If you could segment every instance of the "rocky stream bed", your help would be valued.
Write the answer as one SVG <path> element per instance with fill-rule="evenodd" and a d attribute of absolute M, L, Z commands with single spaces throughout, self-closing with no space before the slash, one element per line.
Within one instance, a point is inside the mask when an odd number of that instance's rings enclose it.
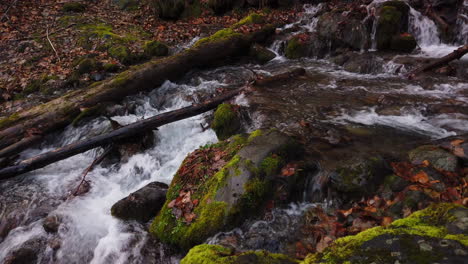
<path fill-rule="evenodd" d="M 81 119 L 59 132 L 49 135 L 42 145 L 22 152 L 18 159 L 28 158 L 67 144 L 112 130 L 116 124 L 125 125 L 138 120 L 203 101 L 218 92 L 232 90 L 255 80 L 245 92 L 211 112 L 163 126 L 153 131 L 119 143 L 87 176 L 85 184 L 79 185 L 83 172 L 104 149 L 99 148 L 82 153 L 35 171 L 0 182 L 0 263 L 10 263 L 289 263 L 465 263 L 468 256 L 468 212 L 467 208 L 468 141 L 468 55 L 439 69 L 409 81 L 406 74 L 419 66 L 448 54 L 468 41 L 467 1 L 460 1 L 454 10 L 442 5 L 440 14 L 454 14 L 453 31 L 442 34 L 435 22 L 423 14 L 418 1 L 376 1 L 364 1 L 354 9 L 331 8 L 321 1 L 306 4 L 300 20 L 277 28 L 275 34 L 260 45 L 256 44 L 241 59 L 215 67 L 192 70 L 178 81 L 167 81 L 150 91 L 128 96 L 118 104 L 109 107 L 106 115 Z M 296 74 L 263 84 L 262 80 L 294 69 Z"/>

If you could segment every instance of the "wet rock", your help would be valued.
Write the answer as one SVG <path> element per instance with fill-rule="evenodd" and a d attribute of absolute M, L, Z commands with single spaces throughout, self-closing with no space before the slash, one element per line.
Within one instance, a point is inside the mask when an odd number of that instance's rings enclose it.
<path fill-rule="evenodd" d="M 405 193 L 404 199 L 395 203 L 389 207 L 389 213 L 396 217 L 394 218 L 399 218 L 403 216 L 404 210 L 409 210 L 411 211 L 418 210 L 425 207 L 428 203 L 432 201 L 432 198 L 423 192 L 419 191 L 409 191 Z"/>
<path fill-rule="evenodd" d="M 152 182 L 114 204 L 111 209 L 111 214 L 118 218 L 126 220 L 136 220 L 142 222 L 146 222 L 157 214 L 163 205 L 166 199 L 166 194 L 168 187 L 166 184 L 158 182 Z"/>
<path fill-rule="evenodd" d="M 343 64 L 343 68 L 347 71 L 352 72 L 364 74 L 377 73 L 381 72 L 383 67 L 383 60 L 379 57 L 371 53 L 358 54 L 356 53 L 348 53 L 348 57 L 347 61 Z"/>
<path fill-rule="evenodd" d="M 36 263 L 39 258 L 40 254 L 44 251 L 46 243 L 45 239 L 39 238 L 29 240 L 22 244 L 19 248 L 12 251 L 6 256 L 4 264 L 25 264 Z"/>
<path fill-rule="evenodd" d="M 258 130 L 248 135 L 238 135 L 210 147 L 206 147 L 193 153 L 200 153 L 204 149 L 217 149 L 214 153 L 215 157 L 221 153 L 228 153 L 229 159 L 215 162 L 216 166 L 224 165 L 217 172 L 211 175 L 202 176 L 203 180 L 192 179 L 198 174 L 184 172 L 189 165 L 192 171 L 196 171 L 206 165 L 199 162 L 200 168 L 184 163 L 203 159 L 204 155 L 194 157 L 189 155 L 175 176 L 168 191 L 168 198 L 165 205 L 151 225 L 150 231 L 163 242 L 172 244 L 185 249 L 202 242 L 207 238 L 225 228 L 241 222 L 250 216 L 261 213 L 265 207 L 265 203 L 274 193 L 274 181 L 283 165 L 295 158 L 300 149 L 291 138 L 275 130 L 268 131 Z M 182 209 L 174 206 L 181 194 L 187 202 Z M 183 182 L 195 182 L 188 185 Z M 189 212 L 180 211 L 188 208 Z M 180 214 L 179 220 L 175 219 Z M 195 205 L 191 201 L 196 200 Z"/>
<path fill-rule="evenodd" d="M 164 56 L 168 55 L 168 50 L 169 52 L 168 46 L 158 41 L 150 41 L 146 43 L 145 42 L 144 48 L 143 46 L 145 54 L 150 57 L 157 56 Z"/>
<path fill-rule="evenodd" d="M 427 160 L 434 168 L 451 172 L 455 172 L 459 167 L 458 160 L 456 156 L 436 146 L 430 145 L 424 145 L 426 146 L 421 146 L 409 152 L 409 158 L 411 162 L 416 165 L 423 164 L 423 162 Z"/>
<path fill-rule="evenodd" d="M 298 261 L 281 254 L 275 254 L 265 251 L 254 251 L 240 252 L 236 253 L 234 250 L 217 245 L 212 245 L 202 244 L 191 249 L 185 257 L 181 260 L 181 264 L 189 264 L 218 263 L 254 264 L 266 263 L 275 264 L 293 264 L 298 263 Z"/>
<path fill-rule="evenodd" d="M 413 51 L 417 46 L 417 44 L 416 40 L 412 35 L 408 34 L 403 34 L 396 36 L 392 37 L 390 45 L 390 49 L 395 51 L 408 53 Z"/>
<path fill-rule="evenodd" d="M 231 0 L 208 0 L 208 5 L 215 13 L 216 14 L 222 14 L 231 9 L 232 9 L 233 6 L 235 1 Z"/>
<path fill-rule="evenodd" d="M 221 140 L 227 139 L 229 137 L 235 134 L 240 132 L 241 126 L 240 117 L 239 113 L 234 105 L 223 103 L 218 106 L 215 112 L 213 121 L 211 125 L 212 129 L 216 132 L 217 137 Z"/>
<path fill-rule="evenodd" d="M 353 159 L 347 161 L 343 161 L 334 172 L 332 172 L 330 176 L 332 187 L 333 189 L 355 196 L 362 196 L 368 194 L 373 194 L 383 180 L 385 176 L 391 173 L 391 170 L 389 170 L 385 160 L 383 158 L 376 156 L 376 157 Z"/>
<path fill-rule="evenodd" d="M 310 41 L 311 36 L 306 34 L 301 34 L 299 35 L 293 36 L 292 38 L 288 40 L 286 45 L 285 52 L 285 56 L 290 59 L 296 59 L 309 56 L 310 52 L 310 51 L 309 47 L 311 42 Z"/>
<path fill-rule="evenodd" d="M 178 19 L 181 15 L 184 10 L 185 6 L 185 1 L 183 0 L 151 0 L 151 2 L 155 9 L 157 14 L 160 18 L 167 19 Z"/>
<path fill-rule="evenodd" d="M 263 64 L 264 64 L 273 59 L 276 57 L 275 53 L 274 53 L 266 48 L 261 46 L 257 44 L 254 44 L 250 49 L 250 54 L 248 54 L 258 62 L 258 63 Z"/>
<path fill-rule="evenodd" d="M 386 50 L 391 48 L 393 38 L 398 36 L 402 33 L 408 32 L 408 16 L 409 8 L 405 2 L 401 1 L 390 1 L 383 3 L 378 12 L 378 16 L 376 36 L 377 48 L 380 50 Z M 396 38 L 396 44 L 398 44 L 401 39 Z"/>
<path fill-rule="evenodd" d="M 46 232 L 51 233 L 56 233 L 61 223 L 60 218 L 56 215 L 50 215 L 43 220 L 43 227 Z"/>
<path fill-rule="evenodd" d="M 435 204 L 423 210 L 416 212 L 406 218 L 395 221 L 387 227 L 376 227 L 362 232 L 354 236 L 350 236 L 336 240 L 334 244 L 326 249 L 323 253 L 309 255 L 306 259 L 305 263 L 319 263 L 332 259 L 337 263 L 376 263 L 380 264 L 389 263 L 442 263 L 446 264 L 453 263 L 465 263 L 467 249 L 466 240 L 468 237 L 466 232 L 462 234 L 456 234 L 447 229 L 446 226 L 454 222 L 459 218 L 454 215 L 463 211 L 465 216 L 468 209 L 454 204 Z"/>
<path fill-rule="evenodd" d="M 140 1 L 138 0 L 112 0 L 113 4 L 117 5 L 119 8 L 124 9 L 133 9 L 137 8 Z"/>

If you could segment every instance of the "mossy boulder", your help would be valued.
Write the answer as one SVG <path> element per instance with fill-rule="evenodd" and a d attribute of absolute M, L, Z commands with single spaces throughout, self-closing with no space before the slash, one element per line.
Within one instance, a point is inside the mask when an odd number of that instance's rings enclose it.
<path fill-rule="evenodd" d="M 358 51 L 368 49 L 370 46 L 370 28 L 369 22 L 363 23 L 364 18 L 356 15 L 357 14 L 351 12 L 349 16 L 344 17 L 342 12 L 327 12 L 321 15 L 318 19 L 316 27 L 317 34 L 320 38 L 315 38 L 313 42 L 323 42 L 321 43 L 314 44 L 314 46 L 322 46 L 318 44 L 325 45 L 326 49 L 321 48 L 327 53 L 332 53 L 338 49 L 349 49 Z M 315 53 L 323 52 L 324 51 L 319 51 Z"/>
<path fill-rule="evenodd" d="M 77 72 L 80 74 L 89 73 L 100 68 L 100 66 L 98 62 L 95 59 L 91 58 L 83 58 L 78 64 L 77 68 Z"/>
<path fill-rule="evenodd" d="M 217 245 L 212 245 L 202 244 L 204 245 L 199 245 L 191 249 L 185 257 L 181 260 L 181 264 L 296 264 L 300 262 L 289 257 L 281 254 L 272 253 L 265 251 L 250 251 L 237 253 L 232 249 Z"/>
<path fill-rule="evenodd" d="M 137 9 L 139 4 L 139 0 L 112 0 L 112 2 L 120 8 L 122 9 L 131 10 Z"/>
<path fill-rule="evenodd" d="M 433 145 L 425 145 L 417 148 L 409 152 L 408 155 L 410 160 L 413 164 L 418 165 L 423 164 L 424 161 L 428 161 L 430 165 L 436 169 L 452 172 L 455 172 L 459 167 L 459 162 L 457 157 L 451 153 Z"/>
<path fill-rule="evenodd" d="M 297 35 L 288 40 L 287 43 L 285 50 L 285 56 L 290 59 L 297 59 L 303 57 L 307 57 L 309 54 L 309 46 L 308 41 L 309 37 L 305 35 L 301 34 L 302 35 Z"/>
<path fill-rule="evenodd" d="M 123 64 L 131 64 L 134 60 L 134 58 L 131 52 L 128 48 L 124 46 L 119 45 L 117 46 L 113 46 L 108 49 L 108 54 L 112 57 L 117 59 Z"/>
<path fill-rule="evenodd" d="M 239 132 L 241 125 L 240 119 L 238 111 L 233 105 L 227 103 L 223 103 L 218 106 L 215 112 L 213 121 L 211 125 L 212 129 L 216 132 L 217 137 L 221 140 L 227 139 L 229 137 Z"/>
<path fill-rule="evenodd" d="M 357 158 L 342 161 L 340 165 L 330 174 L 332 188 L 340 192 L 355 196 L 361 197 L 364 195 L 373 193 L 391 171 L 388 167 L 385 160 L 378 156 L 375 157 Z"/>
<path fill-rule="evenodd" d="M 390 46 L 390 49 L 395 51 L 404 52 L 408 53 L 413 51 L 417 46 L 417 44 L 416 40 L 412 35 L 408 34 L 402 34 L 392 37 L 392 38 Z"/>
<path fill-rule="evenodd" d="M 394 40 L 394 37 L 398 38 L 400 34 L 408 31 L 408 16 L 409 8 L 405 2 L 399 1 L 389 1 L 382 5 L 378 12 L 378 16 L 376 32 L 376 42 L 378 50 L 389 50 L 392 46 L 392 40 Z M 407 38 L 408 42 L 411 38 Z M 404 39 L 400 39 L 401 41 Z"/>
<path fill-rule="evenodd" d="M 344 237 L 337 240 L 322 253 L 309 255 L 304 262 L 305 264 L 320 263 L 374 263 L 378 264 L 393 263 L 465 263 L 468 249 L 468 209 L 459 205 L 443 203 L 434 204 L 423 210 L 415 212 L 408 217 L 395 221 L 387 227 L 376 227 L 362 232 L 356 235 Z"/>
<path fill-rule="evenodd" d="M 82 12 L 86 10 L 86 5 L 82 3 L 78 2 L 68 2 L 70 3 L 65 3 L 62 8 L 63 11 L 66 12 Z"/>
<path fill-rule="evenodd" d="M 147 56 L 151 57 L 156 56 L 164 56 L 168 55 L 168 53 L 169 49 L 168 49 L 167 45 L 164 44 L 158 41 L 148 41 L 150 42 L 146 42 L 143 48 L 144 48 L 144 52 Z"/>
<path fill-rule="evenodd" d="M 258 131 L 249 135 L 238 135 L 217 144 L 203 147 L 187 157 L 174 177 L 169 188 L 166 202 L 158 215 L 151 224 L 150 232 L 163 242 L 171 244 L 187 250 L 197 244 L 201 243 L 209 237 L 220 231 L 240 223 L 248 217 L 260 213 L 268 197 L 272 195 L 273 179 L 283 163 L 287 162 L 293 158 L 297 150 L 293 140 L 287 136 L 275 130 L 268 131 Z M 186 198 L 189 191 L 191 201 L 197 201 L 193 208 L 193 213 L 196 217 L 190 223 L 182 217 L 176 217 L 180 212 L 174 208 L 175 199 L 184 193 Z M 209 173 L 214 166 L 207 161 L 217 156 L 222 155 L 214 164 L 218 164 L 220 160 L 224 165 L 215 173 Z M 197 174 L 198 170 L 206 170 L 208 173 Z M 188 214 L 193 218 L 192 211 Z M 191 168 L 187 173 L 187 166 Z M 201 155 L 196 153 L 206 153 Z"/>
<path fill-rule="evenodd" d="M 276 57 L 276 54 L 273 52 L 264 47 L 257 44 L 253 44 L 255 45 L 251 46 L 249 54 L 254 60 L 261 64 L 264 64 L 273 59 Z"/>
<path fill-rule="evenodd" d="M 244 25 L 257 24 L 264 24 L 266 19 L 265 16 L 265 15 L 258 13 L 252 13 L 242 19 L 240 21 L 233 25 L 233 28 L 236 28 Z"/>
<path fill-rule="evenodd" d="M 185 8 L 185 1 L 183 0 L 150 0 L 153 5 L 158 16 L 163 19 L 178 19 L 182 14 Z"/>

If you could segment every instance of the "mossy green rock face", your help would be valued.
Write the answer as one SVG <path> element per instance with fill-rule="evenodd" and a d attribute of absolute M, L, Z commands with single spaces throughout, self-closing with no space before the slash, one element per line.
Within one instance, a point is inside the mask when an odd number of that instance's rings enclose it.
<path fill-rule="evenodd" d="M 110 56 L 115 58 L 119 60 L 120 62 L 124 64 L 128 64 L 132 63 L 133 59 L 133 57 L 130 50 L 127 47 L 123 46 L 113 46 L 109 48 L 108 52 Z"/>
<path fill-rule="evenodd" d="M 150 41 L 144 44 L 144 51 L 147 56 L 164 56 L 168 55 L 168 46 L 158 41 Z"/>
<path fill-rule="evenodd" d="M 297 59 L 303 57 L 307 57 L 308 55 L 308 50 L 309 50 L 307 42 L 303 41 L 300 37 L 296 36 L 293 36 L 287 43 L 285 50 L 285 56 L 290 59 Z"/>
<path fill-rule="evenodd" d="M 300 262 L 281 254 L 276 254 L 265 251 L 249 251 L 237 254 L 231 249 L 216 245 L 208 245 L 204 244 L 192 248 L 186 256 L 181 260 L 181 264 L 296 264 Z"/>
<path fill-rule="evenodd" d="M 257 44 L 256 44 L 252 46 L 250 50 L 250 56 L 255 59 L 258 63 L 263 64 L 264 64 L 273 59 L 276 57 L 275 53 Z"/>
<path fill-rule="evenodd" d="M 227 139 L 229 137 L 239 132 L 241 126 L 239 116 L 233 105 L 228 104 L 224 103 L 219 105 L 216 110 L 214 114 L 214 119 L 211 125 L 212 129 L 216 132 L 217 137 L 221 140 Z"/>
<path fill-rule="evenodd" d="M 308 264 L 315 263 L 374 263 L 378 264 L 393 263 L 465 263 L 468 250 L 468 208 L 453 204 L 434 204 L 423 210 L 414 213 L 406 218 L 395 221 L 387 227 L 376 227 L 362 232 L 354 236 L 343 237 L 337 240 L 322 253 L 309 255 L 304 262 Z"/>
<path fill-rule="evenodd" d="M 231 157 L 232 157 L 215 175 L 208 175 L 202 180 L 190 187 L 193 191 L 192 200 L 198 200 L 198 204 L 194 207 L 193 212 L 197 217 L 189 224 L 185 223 L 181 218 L 176 219 L 168 203 L 178 197 L 180 189 L 185 188 L 184 182 L 190 179 L 181 178 L 180 174 L 184 167 L 184 162 L 172 181 L 167 194 L 167 201 L 151 225 L 150 232 L 162 241 L 188 250 L 193 246 L 201 243 L 209 237 L 224 229 L 241 222 L 247 217 L 259 213 L 268 196 L 272 193 L 272 178 L 279 169 L 281 164 L 288 161 L 291 153 L 289 148 L 294 147 L 294 142 L 288 137 L 274 130 L 271 131 L 258 131 L 249 135 L 238 135 L 215 145 Z M 192 179 L 193 175 L 189 174 L 188 178 Z M 190 156 L 186 159 L 191 160 Z"/>
<path fill-rule="evenodd" d="M 384 160 L 380 157 L 369 157 L 371 158 L 352 159 L 347 161 L 343 161 L 342 165 L 335 170 L 330 176 L 332 183 L 332 187 L 337 190 L 349 194 L 355 194 L 359 196 L 372 193 L 391 171 L 387 167 Z"/>
<path fill-rule="evenodd" d="M 434 168 L 451 172 L 455 172 L 458 168 L 458 158 L 454 155 L 436 146 L 428 145 L 424 145 L 426 146 L 421 146 L 409 152 L 409 158 L 412 163 L 417 165 L 422 164 L 426 159 Z"/>
<path fill-rule="evenodd" d="M 401 33 L 407 32 L 408 28 L 408 16 L 409 8 L 404 2 L 400 1 L 390 1 L 383 4 L 379 11 L 377 23 L 377 30 L 376 35 L 377 49 L 382 50 L 390 49 L 392 45 L 392 39 L 397 36 Z"/>
<path fill-rule="evenodd" d="M 403 52 L 411 52 L 417 47 L 417 43 L 415 39 L 412 35 L 400 35 L 398 36 L 394 36 L 391 41 L 390 48 L 392 50 Z"/>

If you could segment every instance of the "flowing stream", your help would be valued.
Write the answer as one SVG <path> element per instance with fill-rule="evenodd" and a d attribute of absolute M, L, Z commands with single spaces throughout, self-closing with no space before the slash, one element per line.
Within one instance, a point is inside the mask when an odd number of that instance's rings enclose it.
<path fill-rule="evenodd" d="M 169 183 L 186 155 L 200 146 L 217 141 L 215 133 L 210 129 L 204 130 L 200 124 L 207 125 L 204 118 L 210 113 L 160 127 L 154 132 L 155 146 L 131 157 L 121 164 L 104 167 L 99 166 L 89 173 L 87 178 L 91 183 L 91 190 L 84 195 L 71 198 L 70 194 L 79 183 L 82 172 L 102 150 L 91 150 L 14 179 L 0 183 L 0 264 L 21 248 L 32 248 L 37 257 L 37 263 L 150 263 L 143 252 L 155 252 L 154 263 L 177 263 L 179 258 L 166 255 L 161 245 L 152 243 L 145 226 L 137 223 L 120 221 L 110 215 L 110 208 L 114 203 L 154 180 Z M 428 108 L 446 100 L 458 100 L 463 107 L 467 107 L 468 83 L 454 80 L 434 84 L 429 88 L 409 83 L 394 73 L 394 65 L 388 65 L 382 73 L 375 75 L 350 73 L 325 61 L 309 59 L 291 61 L 282 56 L 280 48 L 284 40 L 276 40 L 270 48 L 277 54 L 277 58 L 263 66 L 248 65 L 258 73 L 265 74 L 277 73 L 292 67 L 304 67 L 310 75 L 317 77 L 313 81 L 290 84 L 270 98 L 265 94 L 267 103 L 257 111 L 253 111 L 251 129 L 272 126 L 282 129 L 289 127 L 296 128 L 300 120 L 314 117 L 310 121 L 333 125 L 346 125 L 385 126 L 434 138 L 438 138 L 468 132 L 468 115 L 451 111 L 431 113 Z M 199 98 L 212 93 L 220 86 L 244 83 L 252 74 L 240 65 L 192 73 L 179 83 L 167 82 L 148 94 L 128 98 L 121 104 L 133 110 L 129 113 L 112 117 L 117 123 L 126 124 L 163 112 L 187 106 Z M 240 238 L 250 235 L 249 229 L 257 229 L 264 243 L 270 240 L 280 240 L 286 237 L 297 216 L 313 205 L 306 203 L 275 211 L 272 221 L 251 222 L 245 227 L 215 236 L 208 241 L 214 243 L 227 236 L 234 235 Z M 410 27 L 421 48 L 420 56 L 430 55 L 436 57 L 448 54 L 455 46 L 441 44 L 435 23 L 411 7 L 410 16 Z M 52 149 L 111 129 L 108 119 L 99 117 L 77 128 L 69 127 L 40 148 L 25 151 L 21 157 L 27 158 Z M 423 100 L 394 109 L 377 109 L 371 105 L 358 103 L 358 99 L 372 94 L 378 97 L 418 95 Z M 283 30 L 300 24 L 300 30 L 313 32 L 317 21 L 315 16 L 322 6 L 306 5 L 304 19 L 294 24 L 287 25 Z M 56 215 L 62 220 L 57 234 L 48 234 L 43 230 L 42 221 L 48 215 Z M 248 244 L 239 245 L 241 249 L 273 248 L 277 252 L 279 247 L 258 243 L 253 246 Z M 321 94 L 320 102 L 329 104 L 327 110 L 317 114 L 317 94 Z M 465 35 L 464 42 L 468 36 L 466 14 L 458 22 Z M 252 98 L 237 97 L 237 102 L 248 107 Z M 273 108 L 282 109 L 281 113 L 273 112 Z"/>

